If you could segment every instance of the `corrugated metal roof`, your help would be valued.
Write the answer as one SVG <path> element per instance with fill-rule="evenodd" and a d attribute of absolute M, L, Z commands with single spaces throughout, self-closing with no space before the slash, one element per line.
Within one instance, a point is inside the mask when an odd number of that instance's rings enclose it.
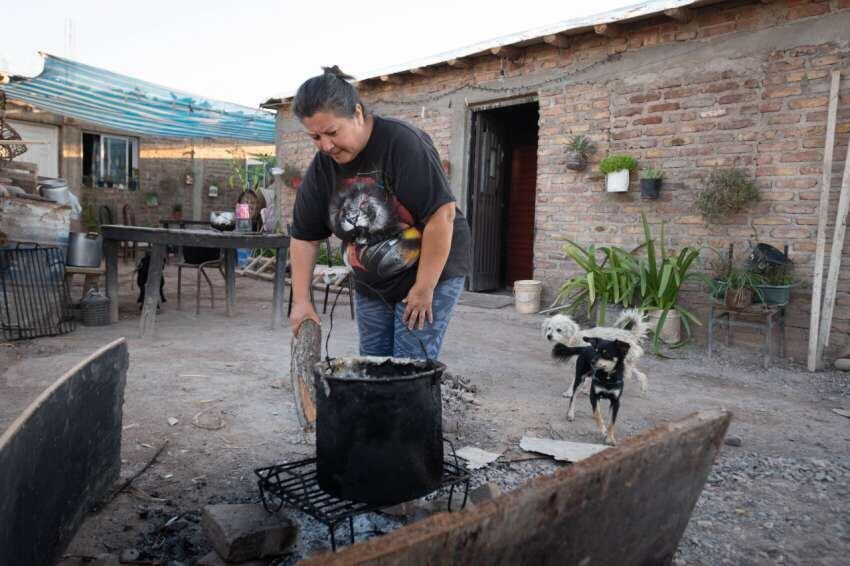
<path fill-rule="evenodd" d="M 548 25 L 480 42 L 457 49 L 432 55 L 422 59 L 398 64 L 372 72 L 357 81 L 363 82 L 412 70 L 447 63 L 448 61 L 490 54 L 492 49 L 501 47 L 516 46 L 520 47 L 543 42 L 544 37 L 552 35 L 576 35 L 593 30 L 595 26 L 605 24 L 623 23 L 642 19 L 680 8 L 718 3 L 726 0 L 649 0 L 600 13 L 568 19 Z M 271 97 L 261 104 L 262 107 L 275 107 L 293 97 L 296 92 L 292 91 Z"/>
<path fill-rule="evenodd" d="M 37 76 L 32 78 L 13 76 L 7 84 L 0 83 L 0 89 L 6 93 L 8 98 L 21 101 L 38 108 L 110 128 L 143 135 L 185 138 L 225 138 L 273 143 L 275 139 L 275 118 L 273 114 L 259 109 L 209 99 L 55 56 L 43 54 L 45 61 L 43 71 Z"/>

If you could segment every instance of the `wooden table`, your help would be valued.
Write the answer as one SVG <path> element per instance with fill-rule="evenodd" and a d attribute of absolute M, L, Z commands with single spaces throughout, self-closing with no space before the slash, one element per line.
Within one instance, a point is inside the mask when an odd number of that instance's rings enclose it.
<path fill-rule="evenodd" d="M 289 237 L 284 235 L 229 232 L 219 232 L 214 230 L 153 228 L 118 225 L 103 225 L 102 230 L 104 251 L 106 262 L 106 288 L 110 301 L 110 321 L 114 324 L 118 319 L 118 253 L 120 241 L 147 242 L 151 249 L 151 258 L 140 325 L 140 336 L 145 337 L 154 333 L 157 305 L 159 298 L 159 283 L 167 246 L 188 246 L 220 248 L 225 250 L 226 311 L 228 317 L 235 313 L 235 282 L 236 248 L 271 248 L 276 250 L 278 258 L 285 258 L 289 245 Z M 283 319 L 283 296 L 285 280 L 285 261 L 277 261 L 275 269 L 271 328 L 275 329 Z"/>
<path fill-rule="evenodd" d="M 184 229 L 188 227 L 206 226 L 209 227 L 211 223 L 207 220 L 191 220 L 183 219 L 161 218 L 159 221 L 160 225 L 165 228 L 169 228 L 173 225 L 177 225 L 179 228 Z"/>

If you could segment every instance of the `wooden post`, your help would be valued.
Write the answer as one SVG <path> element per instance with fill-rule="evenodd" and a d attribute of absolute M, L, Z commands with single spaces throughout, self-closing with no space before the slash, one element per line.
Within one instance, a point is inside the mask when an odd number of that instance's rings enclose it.
<path fill-rule="evenodd" d="M 166 251 L 166 246 L 162 244 L 155 244 L 151 246 L 151 253 L 148 268 L 148 275 L 145 290 L 145 296 L 142 314 L 140 321 L 140 336 L 143 338 L 150 336 L 154 333 L 155 329 L 157 307 L 160 300 L 160 284 L 162 273 L 163 262 Z"/>
<path fill-rule="evenodd" d="M 109 315 L 110 323 L 113 324 L 117 322 L 119 317 L 119 309 L 118 260 L 118 256 L 119 242 L 115 240 L 105 240 L 103 243 L 106 266 L 106 292 L 107 296 L 110 300 L 110 311 Z"/>
<path fill-rule="evenodd" d="M 833 71 L 831 78 L 831 86 L 829 100 L 827 126 L 823 164 L 820 201 L 818 211 L 818 227 L 814 265 L 807 363 L 808 371 L 814 371 L 822 365 L 822 348 L 819 338 L 819 328 L 821 309 L 821 298 L 823 283 L 823 266 L 825 251 L 828 208 L 831 183 L 832 167 L 840 75 L 840 71 Z"/>
<path fill-rule="evenodd" d="M 273 312 L 271 326 L 272 331 L 283 321 L 283 297 L 285 289 L 285 278 L 286 258 L 287 252 L 286 248 L 277 248 L 276 253 L 274 281 L 273 284 Z"/>
<path fill-rule="evenodd" d="M 846 227 L 847 214 L 850 209 L 850 138 L 848 138 L 848 149 L 845 160 L 844 170 L 831 250 L 829 269 L 827 278 L 823 309 L 818 340 L 817 360 L 823 360 L 823 350 L 829 343 L 833 311 L 837 290 L 837 286 Z"/>
<path fill-rule="evenodd" d="M 235 271 L 237 250 L 233 248 L 227 248 L 225 251 L 225 272 L 226 294 L 226 315 L 229 317 L 234 316 L 235 312 L 236 297 L 235 280 Z"/>

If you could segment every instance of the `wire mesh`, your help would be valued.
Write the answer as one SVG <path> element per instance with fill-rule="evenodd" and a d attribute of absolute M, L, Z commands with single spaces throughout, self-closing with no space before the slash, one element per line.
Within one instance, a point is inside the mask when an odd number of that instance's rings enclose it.
<path fill-rule="evenodd" d="M 65 263 L 62 249 L 57 247 L 42 247 L 20 248 L 0 250 L 0 326 L 4 340 L 17 340 L 64 334 L 74 330 L 75 325 L 64 280 Z"/>

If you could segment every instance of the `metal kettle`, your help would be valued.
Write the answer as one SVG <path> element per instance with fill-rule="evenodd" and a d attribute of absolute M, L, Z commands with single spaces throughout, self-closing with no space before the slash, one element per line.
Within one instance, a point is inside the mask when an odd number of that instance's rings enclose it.
<path fill-rule="evenodd" d="M 81 233 L 83 232 L 72 232 L 69 236 L 69 243 L 66 264 L 70 266 L 81 267 L 99 267 L 102 259 L 102 236 L 95 232 Z"/>

